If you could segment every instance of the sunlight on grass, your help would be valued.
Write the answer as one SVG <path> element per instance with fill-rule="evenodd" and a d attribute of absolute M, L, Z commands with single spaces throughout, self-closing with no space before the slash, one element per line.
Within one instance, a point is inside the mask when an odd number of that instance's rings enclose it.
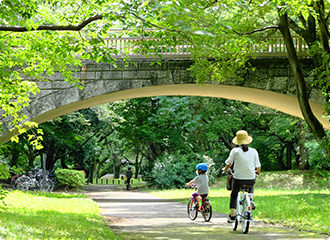
<path fill-rule="evenodd" d="M 254 212 L 254 219 L 270 223 L 279 223 L 284 225 L 302 230 L 313 231 L 319 233 L 325 233 L 329 234 L 330 230 L 330 190 L 296 190 L 257 189 L 256 188 L 254 198 L 257 208 Z M 214 211 L 224 213 L 229 213 L 229 202 L 230 192 L 225 189 L 211 188 L 209 194 L 209 198 L 212 204 Z M 171 199 L 182 202 L 188 201 L 193 191 L 190 189 L 177 189 L 171 190 L 153 191 L 152 194 L 164 199 Z"/>
<path fill-rule="evenodd" d="M 5 199 L 5 205 L 0 202 L 0 238 L 9 239 L 121 239 L 114 234 L 106 224 L 105 220 L 99 214 L 99 208 L 92 200 L 78 196 L 70 195 L 60 194 L 47 194 L 43 196 L 39 193 L 28 193 L 17 191 L 12 191 Z"/>

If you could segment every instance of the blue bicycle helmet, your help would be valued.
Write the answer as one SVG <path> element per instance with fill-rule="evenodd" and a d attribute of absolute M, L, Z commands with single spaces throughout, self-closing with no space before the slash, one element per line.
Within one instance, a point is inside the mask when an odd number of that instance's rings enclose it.
<path fill-rule="evenodd" d="M 196 165 L 196 170 L 200 170 L 203 171 L 203 172 L 208 170 L 208 167 L 206 163 L 200 163 Z"/>

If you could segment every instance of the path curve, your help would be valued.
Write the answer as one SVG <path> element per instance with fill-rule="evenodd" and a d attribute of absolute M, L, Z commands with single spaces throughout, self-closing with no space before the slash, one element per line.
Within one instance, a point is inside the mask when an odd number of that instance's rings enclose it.
<path fill-rule="evenodd" d="M 243 236 L 240 226 L 235 233 L 231 228 L 231 224 L 226 223 L 226 214 L 214 213 L 209 223 L 204 222 L 200 213 L 195 221 L 191 221 L 187 216 L 185 204 L 159 198 L 148 193 L 143 192 L 129 191 L 121 190 L 114 186 L 96 185 L 91 185 L 86 188 L 87 196 L 97 202 L 101 209 L 101 214 L 107 218 L 109 225 L 114 232 L 120 234 L 125 239 L 133 240 L 150 239 L 175 240 L 206 239 L 211 240 L 219 239 L 223 240 L 246 239 L 261 240 L 308 239 L 327 239 L 326 237 L 313 233 L 297 231 L 288 228 L 261 223 L 252 223 L 249 233 Z"/>

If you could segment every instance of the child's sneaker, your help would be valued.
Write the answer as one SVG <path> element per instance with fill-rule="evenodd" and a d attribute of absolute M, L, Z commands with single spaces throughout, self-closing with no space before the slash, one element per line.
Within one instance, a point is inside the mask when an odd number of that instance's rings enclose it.
<path fill-rule="evenodd" d="M 236 220 L 236 216 L 231 216 L 231 214 L 229 214 L 227 221 L 228 223 L 232 223 Z"/>

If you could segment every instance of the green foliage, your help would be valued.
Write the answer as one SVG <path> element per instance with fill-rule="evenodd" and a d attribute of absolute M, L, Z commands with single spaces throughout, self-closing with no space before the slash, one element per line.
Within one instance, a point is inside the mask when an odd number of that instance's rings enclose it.
<path fill-rule="evenodd" d="M 85 175 L 82 171 L 66 169 L 57 169 L 55 172 L 57 180 L 58 180 L 58 184 L 60 187 L 69 188 L 78 188 L 84 186 L 86 181 L 85 176 Z"/>
<path fill-rule="evenodd" d="M 211 184 L 218 173 L 217 168 L 216 170 L 212 159 L 208 157 L 193 153 L 187 154 L 174 153 L 170 155 L 165 155 L 158 158 L 150 173 L 146 172 L 145 177 L 151 185 L 159 189 L 184 188 L 186 183 L 193 179 L 196 175 L 196 170 L 195 168 L 198 163 L 204 162 L 208 164 L 209 168 L 207 172 Z"/>
<path fill-rule="evenodd" d="M 72 1 L 65 2 L 53 1 L 32 1 L 28 0 L 20 1 L 0 1 L 0 26 L 4 29 L 0 29 L 0 83 L 1 89 L 0 104 L 3 111 L 0 116 L 10 118 L 10 128 L 15 129 L 21 134 L 25 126 L 33 123 L 25 122 L 27 118 L 21 109 L 29 105 L 31 96 L 39 92 L 39 88 L 34 81 L 47 81 L 52 74 L 60 74 L 64 80 L 77 87 L 82 87 L 83 83 L 74 74 L 82 65 L 82 59 L 101 60 L 109 62 L 115 61 L 111 58 L 112 48 L 103 48 L 106 44 L 103 38 L 108 35 L 108 30 L 118 18 L 115 4 L 108 5 L 107 1 L 82 1 L 79 5 Z M 84 27 L 83 33 L 68 29 L 70 31 L 60 31 L 52 29 L 46 30 L 36 30 L 40 26 L 69 26 L 78 25 L 90 17 L 102 13 L 104 14 L 97 25 L 92 22 Z M 39 135 L 35 136 L 36 143 L 41 149 Z M 21 32 L 14 30 L 20 27 L 25 29 Z M 14 137 L 13 142 L 18 140 Z"/>
<path fill-rule="evenodd" d="M 306 143 L 306 149 L 308 153 L 309 156 L 308 161 L 312 169 L 324 170 L 325 169 L 329 170 L 330 168 L 330 160 L 324 153 L 324 148 L 321 147 L 316 140 L 313 140 Z"/>
<path fill-rule="evenodd" d="M 0 179 L 6 179 L 10 177 L 9 170 L 9 166 L 5 163 L 1 161 L 0 162 Z"/>
<path fill-rule="evenodd" d="M 170 168 L 176 161 L 167 163 L 164 156 L 176 159 L 180 162 L 179 168 L 184 167 L 184 161 L 190 162 L 192 158 L 204 162 L 209 158 L 214 165 L 208 175 L 215 176 L 219 173 L 212 170 L 219 170 L 224 166 L 224 162 L 233 146 L 232 139 L 237 130 L 246 129 L 254 139 L 251 146 L 258 150 L 263 170 L 277 170 L 301 168 L 328 169 L 328 162 L 317 146 L 307 128 L 300 128 L 306 136 L 302 141 L 306 146 L 305 159 L 309 159 L 309 164 L 303 159 L 296 167 L 295 162 L 299 157 L 299 126 L 301 120 L 276 111 L 252 104 L 218 98 L 192 97 L 165 97 L 143 98 L 121 101 L 94 107 L 56 118 L 40 125 L 44 132 L 44 144 L 45 148 L 40 151 L 30 147 L 24 133 L 18 143 L 10 143 L 3 149 L 1 153 L 6 163 L 25 169 L 40 165 L 40 154 L 49 153 L 47 158 L 49 169 L 63 168 L 63 164 L 72 169 L 85 169 L 89 181 L 109 173 L 114 173 L 114 166 L 125 157 L 131 161 L 138 174 L 144 174 L 151 184 L 156 183 L 151 176 L 151 172 L 156 162 L 160 161 L 164 168 Z M 292 143 L 291 167 L 287 166 L 287 143 Z M 161 183 L 157 180 L 161 185 L 172 186 L 179 186 L 183 181 L 178 184 L 171 180 Z M 13 157 L 16 152 L 20 155 L 15 162 Z M 28 166 L 29 159 L 33 159 L 33 166 Z M 195 171 L 193 170 L 184 174 L 187 176 Z M 188 158 L 183 155 L 192 156 Z"/>
<path fill-rule="evenodd" d="M 0 201 L 3 202 L 4 202 L 4 200 L 6 197 L 8 193 L 8 191 L 4 190 L 0 184 Z"/>
<path fill-rule="evenodd" d="M 0 180 L 5 179 L 6 179 L 10 178 L 9 167 L 3 160 L 0 160 Z M 7 190 L 6 192 L 2 187 L 0 183 L 0 201 L 3 201 L 7 194 Z"/>
<path fill-rule="evenodd" d="M 330 176 L 328 171 L 324 170 L 322 171 L 312 170 L 314 171 L 308 170 L 303 171 L 299 170 L 291 170 L 289 171 L 281 171 L 263 172 L 257 179 L 256 184 L 256 188 L 282 189 L 311 189 L 309 190 L 318 189 L 325 189 L 325 190 L 330 188 L 329 180 Z"/>

